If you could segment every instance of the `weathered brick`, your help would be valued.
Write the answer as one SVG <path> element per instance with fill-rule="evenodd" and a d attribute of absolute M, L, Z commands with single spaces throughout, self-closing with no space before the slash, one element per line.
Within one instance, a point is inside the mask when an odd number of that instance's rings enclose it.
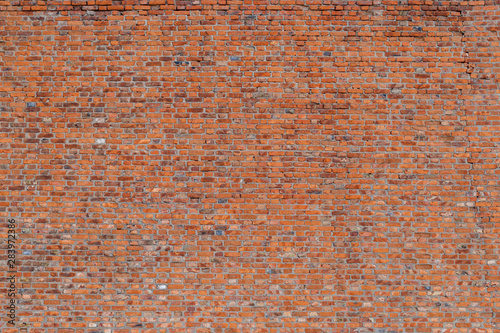
<path fill-rule="evenodd" d="M 500 2 L 486 1 L 208 0 L 18 0 L 0 2 L 0 225 L 2 235 L 0 279 L 7 281 L 7 218 L 17 220 L 17 326 L 0 323 L 1 332 L 114 332 L 206 333 L 211 332 L 271 333 L 314 332 L 475 332 L 500 333 L 500 199 L 499 182 L 500 114 L 499 96 Z M 2 306 L 8 303 L 5 282 L 0 283 Z"/>

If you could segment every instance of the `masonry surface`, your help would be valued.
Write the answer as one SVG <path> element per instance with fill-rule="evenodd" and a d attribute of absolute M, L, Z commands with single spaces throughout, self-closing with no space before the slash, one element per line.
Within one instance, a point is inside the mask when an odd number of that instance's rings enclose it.
<path fill-rule="evenodd" d="M 202 0 L 198 1 L 146 0 L 27 1 L 0 1 L 0 218 L 0 275 L 1 333 L 121 333 L 293 333 L 500 332 L 500 94 L 500 1 L 430 1 Z M 17 241 L 16 285 L 18 289 L 16 326 L 7 323 L 7 219 L 16 219 Z"/>

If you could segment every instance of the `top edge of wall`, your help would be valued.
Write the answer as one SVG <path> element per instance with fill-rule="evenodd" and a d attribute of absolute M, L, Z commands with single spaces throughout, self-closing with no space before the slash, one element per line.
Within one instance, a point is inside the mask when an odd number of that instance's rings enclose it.
<path fill-rule="evenodd" d="M 243 9 L 278 10 L 305 10 L 322 11 L 339 9 L 343 6 L 351 6 L 360 8 L 374 6 L 415 6 L 432 7 L 432 10 L 447 9 L 453 5 L 458 7 L 500 5 L 500 0 L 466 1 L 453 0 L 449 1 L 415 0 L 302 0 L 18 0 L 0 1 L 0 11 L 22 11 L 27 12 L 36 11 L 133 11 L 170 10 L 222 10 Z"/>

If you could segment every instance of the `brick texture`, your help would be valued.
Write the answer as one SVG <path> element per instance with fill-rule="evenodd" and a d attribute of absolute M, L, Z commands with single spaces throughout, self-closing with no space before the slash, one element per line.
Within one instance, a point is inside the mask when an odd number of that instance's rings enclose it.
<path fill-rule="evenodd" d="M 16 218 L 19 249 L 17 271 L 18 305 L 16 326 L 9 325 L 3 309 L 0 332 L 58 333 L 319 333 L 364 332 L 500 333 L 500 76 L 500 1 L 186 0 L 23 0 L 0 2 L 0 221 L 1 305 L 6 305 L 7 218 Z"/>

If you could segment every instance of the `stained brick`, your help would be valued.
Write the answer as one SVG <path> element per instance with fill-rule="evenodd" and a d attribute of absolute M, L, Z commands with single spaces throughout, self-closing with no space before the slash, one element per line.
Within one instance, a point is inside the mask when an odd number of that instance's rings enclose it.
<path fill-rule="evenodd" d="M 499 179 L 500 115 L 499 94 L 500 4 L 496 1 L 374 1 L 286 0 L 266 1 L 188 0 L 29 0 L 0 2 L 0 227 L 6 240 L 7 219 L 14 218 L 18 226 L 17 279 L 18 291 L 17 326 L 0 323 L 1 332 L 117 332 L 207 333 L 212 332 L 269 333 L 326 332 L 475 332 L 500 333 L 500 210 Z M 1 245 L 0 279 L 6 281 L 7 245 Z M 6 284 L 1 283 L 2 306 L 8 303 Z"/>

